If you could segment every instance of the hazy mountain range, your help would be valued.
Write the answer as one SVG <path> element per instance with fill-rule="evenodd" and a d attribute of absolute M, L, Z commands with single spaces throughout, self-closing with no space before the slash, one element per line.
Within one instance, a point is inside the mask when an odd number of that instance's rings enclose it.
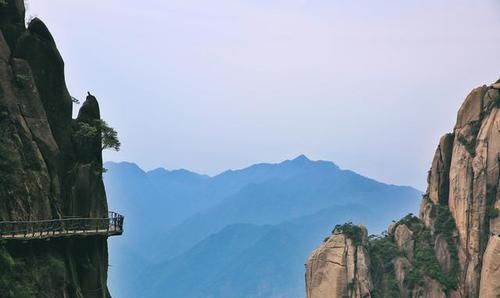
<path fill-rule="evenodd" d="M 307 255 L 331 231 L 333 222 L 353 221 L 367 225 L 371 231 L 380 232 L 388 225 L 387 218 L 397 218 L 416 210 L 422 193 L 410 187 L 387 185 L 343 169 L 328 161 L 312 161 L 303 156 L 277 164 L 257 164 L 241 170 L 230 171 L 211 177 L 184 170 L 169 171 L 162 168 L 146 172 L 133 163 L 106 163 L 105 181 L 110 208 L 126 215 L 124 237 L 110 240 L 110 289 L 117 297 L 304 297 L 304 265 Z"/>

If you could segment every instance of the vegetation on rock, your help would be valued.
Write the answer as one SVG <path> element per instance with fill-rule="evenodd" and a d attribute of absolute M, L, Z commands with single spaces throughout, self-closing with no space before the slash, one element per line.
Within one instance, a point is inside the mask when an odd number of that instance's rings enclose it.
<path fill-rule="evenodd" d="M 447 290 L 456 289 L 457 287 L 460 270 L 460 266 L 459 262 L 457 245 L 454 239 L 454 233 L 456 230 L 456 226 L 455 221 L 452 216 L 450 211 L 447 207 L 443 206 L 439 206 L 437 213 L 436 221 L 434 226 L 435 228 L 435 236 L 440 235 L 444 238 L 448 245 L 448 249 L 450 254 L 451 266 L 450 272 L 447 275 L 445 286 Z"/>
<path fill-rule="evenodd" d="M 406 259 L 409 265 L 404 281 L 405 288 L 411 291 L 425 286 L 426 277 L 438 281 L 446 291 L 456 290 L 460 268 L 458 261 L 458 252 L 456 242 L 454 238 L 456 228 L 454 220 L 448 208 L 443 206 L 438 206 L 436 213 L 436 219 L 433 233 L 425 227 L 420 219 L 412 214 L 409 214 L 397 222 L 392 230 L 393 232 L 398 225 L 405 225 L 414 233 L 413 238 L 415 242 L 413 258 L 408 260 L 403 252 L 399 249 L 394 234 L 385 232 L 381 235 L 371 235 L 368 240 L 367 249 L 369 253 L 371 262 L 370 273 L 373 279 L 372 297 L 400 297 L 401 293 L 396 281 L 395 263 L 398 257 Z M 437 259 L 433 245 L 438 235 L 447 241 L 451 262 L 451 268 L 449 273 L 445 274 Z M 352 223 L 336 226 L 336 231 L 345 233 L 350 239 L 357 239 L 358 232 Z"/>
<path fill-rule="evenodd" d="M 354 245 L 358 246 L 362 244 L 362 240 L 363 234 L 362 230 L 359 226 L 355 225 L 351 222 L 350 222 L 340 225 L 336 225 L 332 233 L 341 233 L 345 235 L 350 239 L 352 240 Z"/>
<path fill-rule="evenodd" d="M 470 129 L 469 136 L 470 137 L 466 137 L 463 135 L 458 133 L 457 140 L 464 146 L 471 156 L 475 156 L 476 140 L 475 136 L 476 137 L 481 127 L 481 121 L 474 121 L 468 124 Z M 474 136 L 471 139 L 470 136 Z"/>
<path fill-rule="evenodd" d="M 374 297 L 499 297 L 500 288 L 494 284 L 500 279 L 498 256 L 500 245 L 498 238 L 500 234 L 498 200 L 498 151 L 499 137 L 496 125 L 500 117 L 498 110 L 500 103 L 500 81 L 489 86 L 485 85 L 476 88 L 467 96 L 458 113 L 456 125 L 452 134 L 447 134 L 442 138 L 436 151 L 428 178 L 429 186 L 421 204 L 420 219 L 410 214 L 389 227 L 389 232 L 381 236 L 371 236 L 367 247 L 371 260 L 371 266 L 363 269 L 370 271 L 373 285 L 369 293 Z M 353 233 L 348 224 L 344 230 L 348 233 Z"/>
<path fill-rule="evenodd" d="M 487 201 L 487 211 L 488 219 L 496 218 L 500 215 L 500 211 L 499 209 L 495 207 L 496 195 L 496 188 L 491 186 L 490 185 L 487 189 L 487 195 L 486 193 Z"/>
<path fill-rule="evenodd" d="M 414 259 L 412 263 L 412 267 L 405 280 L 405 285 L 412 290 L 417 287 L 423 287 L 425 281 L 424 277 L 427 276 L 439 282 L 444 285 L 448 285 L 449 282 L 447 276 L 442 272 L 434 251 L 432 243 L 432 237 L 429 230 L 422 230 L 416 237 Z"/>
<path fill-rule="evenodd" d="M 57 258 L 50 255 L 43 258 L 36 257 L 16 258 L 11 255 L 5 247 L 4 243 L 0 243 L 0 289 L 1 297 L 8 298 L 52 297 L 51 291 L 57 291 L 57 289 L 46 289 L 47 279 L 50 279 L 52 285 L 58 285 L 58 289 L 63 289 L 65 285 L 65 267 L 64 262 Z"/>
<path fill-rule="evenodd" d="M 414 232 L 418 231 L 422 228 L 422 224 L 421 220 L 417 217 L 412 214 L 414 213 L 410 213 L 401 219 L 395 224 L 398 225 L 406 225 L 410 230 Z"/>
<path fill-rule="evenodd" d="M 395 244 L 393 236 L 386 234 L 384 235 L 371 235 L 369 238 L 368 249 L 371 261 L 371 275 L 373 279 L 374 287 L 372 294 L 372 298 L 382 298 L 380 297 L 394 298 L 401 297 L 396 282 L 393 261 L 396 257 L 402 255 Z"/>
<path fill-rule="evenodd" d="M 102 150 L 108 149 L 112 149 L 116 151 L 120 151 L 121 143 L 118 138 L 118 135 L 115 129 L 111 127 L 102 119 L 99 119 L 89 123 L 87 122 L 78 122 L 78 128 L 75 133 L 75 136 L 80 138 L 87 139 L 93 139 L 98 138 L 100 133 L 102 144 Z"/>

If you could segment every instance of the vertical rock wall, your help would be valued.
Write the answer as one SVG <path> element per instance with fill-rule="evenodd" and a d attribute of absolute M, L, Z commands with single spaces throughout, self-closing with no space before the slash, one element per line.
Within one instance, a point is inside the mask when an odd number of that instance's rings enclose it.
<path fill-rule="evenodd" d="M 373 288 L 371 278 L 369 273 L 370 263 L 370 259 L 366 248 L 367 238 L 367 233 L 365 228 L 361 227 L 355 229 L 356 237 L 351 237 L 340 230 L 334 231 L 332 236 L 325 240 L 325 242 L 321 247 L 314 251 L 308 259 L 306 266 L 306 289 L 308 297 L 324 298 L 329 297 L 353 297 L 358 298 L 367 297 L 371 297 L 370 292 Z"/>
<path fill-rule="evenodd" d="M 22 0 L 9 0 L 0 4 L 0 221 L 16 220 L 20 221 L 63 218 L 67 216 L 106 217 L 108 210 L 102 175 L 101 137 L 83 138 L 75 134 L 80 124 L 100 119 L 99 107 L 96 98 L 89 94 L 76 119 L 72 119 L 72 99 L 66 87 L 64 72 L 64 63 L 58 51 L 54 40 L 44 23 L 38 19 L 32 20 L 26 29 L 24 21 L 24 4 Z M 31 297 L 109 297 L 106 284 L 108 263 L 107 252 L 107 241 L 105 237 L 89 237 L 24 243 L 8 241 L 4 246 L 5 257 L 15 270 L 16 279 L 8 289 L 0 289 L 4 297 Z M 22 293 L 15 289 L 22 289 L 28 293 Z M 41 280 L 40 274 L 46 274 Z"/>
<path fill-rule="evenodd" d="M 369 241 L 365 247 L 372 260 L 371 267 L 356 269 L 368 271 L 374 287 L 364 297 L 464 297 L 472 298 L 476 297 L 487 298 L 500 297 L 500 258 L 500 197 L 499 186 L 500 134 L 500 81 L 488 86 L 482 86 L 473 90 L 466 98 L 459 111 L 453 133 L 442 136 L 434 157 L 428 179 L 428 189 L 422 201 L 419 218 L 407 216 L 389 228 L 387 234 Z M 351 281 L 333 262 L 322 262 L 320 267 L 317 263 L 330 249 L 328 241 L 315 251 L 308 260 L 306 278 L 308 298 L 337 297 L 360 297 L 344 290 Z M 339 239 L 343 235 L 334 235 Z"/>

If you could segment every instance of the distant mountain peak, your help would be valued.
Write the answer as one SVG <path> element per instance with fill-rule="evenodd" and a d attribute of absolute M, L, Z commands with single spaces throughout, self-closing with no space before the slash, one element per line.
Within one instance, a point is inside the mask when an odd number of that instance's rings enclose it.
<path fill-rule="evenodd" d="M 148 175 L 159 176 L 157 175 L 163 176 L 167 176 L 181 178 L 193 178 L 198 179 L 203 178 L 201 179 L 209 178 L 209 176 L 201 174 L 186 169 L 180 168 L 182 169 L 169 170 L 161 167 L 147 172 Z"/>
<path fill-rule="evenodd" d="M 133 162 L 123 161 L 119 162 L 111 161 L 108 161 L 104 162 L 104 168 L 108 169 L 109 170 L 117 170 L 117 169 L 134 171 L 139 172 L 145 173 L 145 172 L 140 166 Z"/>
<path fill-rule="evenodd" d="M 319 160 L 313 160 L 309 159 L 306 155 L 302 154 L 291 160 L 287 160 L 281 163 L 280 165 L 288 165 L 294 167 L 313 167 L 318 169 L 319 168 L 334 168 L 340 170 L 339 166 L 335 164 L 335 163 L 331 161 Z"/>
<path fill-rule="evenodd" d="M 302 154 L 300 155 L 291 161 L 304 162 L 309 162 L 311 161 L 306 155 Z"/>
<path fill-rule="evenodd" d="M 291 165 L 306 165 L 315 163 L 315 161 L 310 160 L 306 155 L 302 154 L 292 159 L 283 161 L 281 164 L 282 165 L 290 164 Z"/>

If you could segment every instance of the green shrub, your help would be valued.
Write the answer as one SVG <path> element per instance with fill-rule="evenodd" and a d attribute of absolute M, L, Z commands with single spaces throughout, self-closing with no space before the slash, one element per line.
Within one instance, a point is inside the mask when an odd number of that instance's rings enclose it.
<path fill-rule="evenodd" d="M 437 281 L 444 286 L 447 291 L 452 290 L 457 288 L 460 267 L 458 261 L 458 256 L 457 245 L 455 244 L 454 233 L 456 229 L 455 222 L 448 208 L 443 206 L 436 206 L 435 211 L 435 232 L 432 236 L 431 233 L 423 224 L 420 219 L 411 214 L 394 223 L 397 225 L 403 224 L 407 226 L 413 231 L 415 241 L 413 258 L 411 261 L 411 266 L 405 277 L 404 285 L 407 289 L 412 290 L 424 285 L 426 276 Z M 399 297 L 400 293 L 396 283 L 394 269 L 394 260 L 403 255 L 395 243 L 394 236 L 386 233 L 382 236 L 370 236 L 368 248 L 372 265 L 371 272 L 375 289 L 372 294 L 373 298 L 386 297 Z M 434 249 L 434 241 L 438 235 L 441 235 L 447 242 L 452 264 L 449 274 L 444 274 L 438 261 Z"/>
<path fill-rule="evenodd" d="M 78 128 L 75 133 L 75 136 L 81 138 L 86 139 L 97 138 L 98 136 L 99 129 L 97 124 L 84 122 L 79 122 L 78 124 Z"/>
<path fill-rule="evenodd" d="M 108 149 L 112 149 L 116 151 L 120 151 L 121 143 L 118 138 L 118 134 L 115 129 L 110 127 L 104 120 L 100 119 L 94 121 L 90 123 L 84 122 L 79 122 L 77 129 L 75 132 L 75 137 L 86 139 L 94 139 L 100 137 L 102 145 L 101 146 L 102 150 Z"/>
<path fill-rule="evenodd" d="M 363 234 L 362 230 L 359 226 L 355 225 L 351 222 L 350 222 L 340 225 L 336 225 L 332 233 L 337 233 L 335 232 L 341 233 L 345 235 L 350 239 L 352 240 L 354 245 L 358 246 L 362 244 L 362 238 Z"/>
<path fill-rule="evenodd" d="M 0 296 L 3 298 L 20 298 L 43 297 L 53 297 L 53 293 L 65 287 L 64 281 L 66 272 L 65 265 L 63 261 L 49 254 L 38 255 L 27 259 L 21 258 L 14 258 L 8 251 L 3 243 L 0 243 Z M 45 296 L 40 296 L 40 293 L 45 293 Z"/>
<path fill-rule="evenodd" d="M 500 215 L 500 211 L 499 209 L 495 207 L 496 199 L 496 188 L 493 186 L 489 186 L 488 185 L 486 197 L 487 195 L 487 211 L 488 219 L 496 218 Z"/>
<path fill-rule="evenodd" d="M 396 244 L 394 243 L 394 239 L 390 236 L 371 236 L 368 247 L 370 255 L 371 255 L 372 263 L 375 267 L 380 267 L 385 272 L 391 271 L 393 266 L 392 262 L 394 258 L 401 255 L 398 249 Z"/>
<path fill-rule="evenodd" d="M 456 230 L 456 226 L 455 221 L 449 209 L 443 206 L 439 206 L 435 223 L 435 234 L 440 235 L 444 238 L 448 245 L 448 249 L 450 254 L 450 259 L 452 263 L 449 274 L 447 276 L 447 281 L 445 285 L 448 290 L 452 289 L 456 289 L 458 285 L 458 280 L 460 272 L 460 266 L 458 258 L 458 251 L 457 246 L 453 238 L 454 231 Z"/>
<path fill-rule="evenodd" d="M 373 235 L 369 236 L 368 251 L 370 255 L 371 265 L 370 271 L 374 284 L 374 289 L 371 294 L 373 298 L 395 298 L 400 297 L 399 289 L 396 282 L 393 263 L 393 260 L 397 257 L 401 255 L 394 241 L 393 237 L 386 233 L 383 235 Z"/>
<path fill-rule="evenodd" d="M 453 234 L 453 232 L 456 228 L 456 225 L 454 219 L 451 214 L 450 210 L 446 207 L 442 206 L 438 206 L 437 214 L 434 227 L 435 227 L 435 233 L 443 235 L 446 238 L 452 238 Z"/>
<path fill-rule="evenodd" d="M 422 229 L 423 226 L 421 220 L 417 217 L 412 214 L 414 213 L 410 213 L 404 217 L 395 224 L 398 225 L 405 225 L 411 230 L 414 232 L 417 232 Z"/>
<path fill-rule="evenodd" d="M 499 213 L 500 215 L 500 210 L 498 208 L 490 207 L 488 209 L 488 214 L 489 218 L 494 218 L 498 217 Z"/>
<path fill-rule="evenodd" d="M 23 298 L 34 297 L 34 292 L 30 289 L 32 289 L 29 282 L 24 285 L 20 284 L 20 280 L 26 280 L 24 275 L 16 262 L 6 249 L 3 243 L 0 244 L 0 293 L 2 293 L 2 297 L 11 298 Z"/>
<path fill-rule="evenodd" d="M 352 281 L 350 281 L 347 286 L 349 292 L 352 292 L 354 289 L 355 283 Z"/>
<path fill-rule="evenodd" d="M 15 265 L 15 262 L 11 255 L 6 251 L 3 245 L 4 244 L 0 244 L 0 271 L 4 277 L 4 273 L 9 273 Z"/>
<path fill-rule="evenodd" d="M 420 233 L 416 238 L 414 258 L 412 264 L 413 266 L 405 280 L 405 284 L 409 289 L 413 289 L 419 286 L 423 286 L 424 280 L 424 275 L 437 281 L 444 286 L 446 290 L 456 289 L 457 277 L 454 272 L 447 275 L 444 274 L 437 260 L 433 246 L 433 240 L 428 229 Z M 451 245 L 450 248 L 455 245 Z"/>

